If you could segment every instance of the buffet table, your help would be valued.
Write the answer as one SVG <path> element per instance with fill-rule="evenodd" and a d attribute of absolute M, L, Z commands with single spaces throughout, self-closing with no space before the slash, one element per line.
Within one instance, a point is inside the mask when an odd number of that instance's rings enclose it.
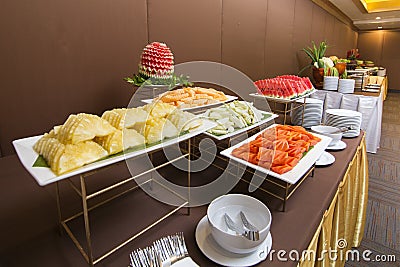
<path fill-rule="evenodd" d="M 322 100 L 324 101 L 324 110 L 329 109 L 347 109 L 357 111 L 362 113 L 362 120 L 361 129 L 366 132 L 366 144 L 367 152 L 372 153 L 376 153 L 379 147 L 381 134 L 381 128 L 383 107 L 383 103 L 386 91 L 381 89 L 380 93 L 356 92 L 353 94 L 344 94 L 332 91 L 318 90 L 310 97 Z"/>
<path fill-rule="evenodd" d="M 280 211 L 281 203 L 278 199 L 271 197 L 260 190 L 255 191 L 252 195 L 266 203 L 272 214 L 272 220 L 271 231 L 273 243 L 272 248 L 273 252 L 268 255 L 266 260 L 256 266 L 296 266 L 300 263 L 295 260 L 280 261 L 277 256 L 279 250 L 287 251 L 284 257 L 288 258 L 288 253 L 292 250 L 302 251 L 308 248 L 319 251 L 323 250 L 322 244 L 334 246 L 338 239 L 344 238 L 348 244 L 347 249 L 359 246 L 363 235 L 366 206 L 368 194 L 368 178 L 365 142 L 363 135 L 356 138 L 342 140 L 348 145 L 344 151 L 331 152 L 336 158 L 335 163 L 328 167 L 315 169 L 314 177 L 308 177 L 287 203 L 285 212 Z M 173 216 L 166 220 L 164 224 L 157 226 L 133 244 L 135 248 L 144 248 L 162 236 L 183 231 L 190 255 L 195 262 L 201 266 L 219 266 L 203 255 L 196 243 L 195 234 L 197 223 L 206 215 L 207 205 L 202 207 L 192 208 L 190 216 L 180 215 Z M 243 193 L 248 194 L 248 185 L 242 181 L 229 193 Z M 193 184 L 206 180 L 206 175 L 200 176 L 192 175 Z M 314 266 L 314 258 L 308 261 L 301 262 L 299 266 Z M 216 171 L 209 168 L 206 173 L 214 176 Z M 333 266 L 343 266 L 344 262 L 338 261 Z M 324 263 L 329 263 L 329 259 L 324 259 Z M 165 171 L 163 175 L 169 175 Z M 128 262 L 128 255 L 125 256 Z"/>
<path fill-rule="evenodd" d="M 344 151 L 331 152 L 336 158 L 335 163 L 327 167 L 315 169 L 314 177 L 308 177 L 288 201 L 285 212 L 280 212 L 282 202 L 258 190 L 251 194 L 264 202 L 270 208 L 272 215 L 272 223 L 271 230 L 273 243 L 272 248 L 275 252 L 269 255 L 266 261 L 261 262 L 258 266 L 296 266 L 299 262 L 290 260 L 285 262 L 277 260 L 277 251 L 282 250 L 289 251 L 293 249 L 300 251 L 309 248 L 314 248 L 322 243 L 331 244 L 335 242 L 337 238 L 345 237 L 349 247 L 359 245 L 363 232 L 367 195 L 368 178 L 365 145 L 364 137 L 360 137 L 342 140 L 348 145 Z M 140 190 L 129 194 L 125 198 L 114 201 L 116 206 L 102 206 L 97 213 L 93 214 L 92 220 L 96 221 L 96 227 L 102 227 L 100 233 L 94 237 L 97 241 L 96 250 L 107 250 L 109 246 L 133 231 L 144 228 L 149 221 L 173 208 L 160 203 Z M 201 266 L 217 266 L 202 253 L 195 242 L 195 231 L 197 224 L 206 213 L 207 206 L 196 207 L 192 208 L 189 216 L 182 212 L 169 217 L 136 239 L 114 256 L 109 257 L 106 261 L 107 266 L 127 266 L 129 262 L 129 252 L 148 246 L 160 237 L 178 232 L 184 232 L 190 256 Z M 34 210 L 32 187 L 38 195 L 44 188 L 36 186 L 34 181 L 24 169 L 16 156 L 6 158 L 2 163 L 4 178 L 16 177 L 23 182 L 24 193 L 30 192 L 26 199 L 30 199 L 30 211 Z M 58 240 L 63 240 L 61 251 L 54 251 L 54 247 L 45 249 L 40 243 L 33 248 L 33 253 L 48 255 L 47 251 L 51 251 L 58 260 L 65 259 L 73 266 L 88 266 L 69 239 L 57 237 Z M 55 220 L 54 194 L 45 194 L 46 199 L 40 199 L 41 203 L 37 209 L 44 213 L 50 211 Z M 207 175 L 192 175 L 192 185 L 196 186 L 216 174 L 216 170 L 212 168 L 207 168 Z M 108 169 L 101 180 L 99 176 L 96 181 L 107 181 L 118 174 L 118 169 Z M 240 182 L 231 192 L 248 193 L 248 185 Z M 14 225 L 24 223 L 28 218 L 14 218 L 10 216 L 7 225 Z M 176 170 L 162 170 L 163 175 L 170 177 L 172 173 L 176 179 L 186 179 L 185 176 L 178 177 Z M 39 226 L 52 223 L 44 215 L 34 217 L 40 220 Z M 14 193 L 19 192 L 15 187 L 15 191 L 9 190 L 10 199 L 18 200 L 22 196 Z M 29 263 L 39 265 L 43 262 L 30 258 Z M 304 261 L 300 266 L 314 266 L 310 261 Z M 77 237 L 84 239 L 86 233 L 80 232 Z M 115 228 L 115 218 L 121 218 Z M 24 231 L 28 234 L 32 229 L 28 227 Z M 28 217 L 28 213 L 21 213 L 21 216 Z M 112 223 L 102 225 L 104 220 Z M 9 231 L 11 239 L 13 231 Z M 352 206 L 348 201 L 354 201 Z M 337 266 L 343 266 L 339 261 Z M 43 203 L 47 208 L 43 210 Z M 346 211 L 343 208 L 351 209 Z M 18 190 L 22 190 L 20 185 Z"/>
<path fill-rule="evenodd" d="M 308 248 L 320 251 L 330 244 L 332 249 L 336 249 L 335 243 L 339 239 L 344 238 L 348 245 L 345 249 L 359 246 L 363 235 L 366 207 L 368 195 L 368 171 L 364 137 L 360 136 L 353 139 L 343 139 L 348 146 L 344 151 L 332 152 L 337 161 L 329 167 L 315 169 L 314 177 L 306 179 L 299 190 L 295 193 L 287 204 L 286 212 L 279 212 L 280 202 L 264 194 L 259 190 L 253 195 L 266 203 L 272 212 L 272 223 L 271 230 L 273 241 L 272 249 L 275 253 L 270 254 L 265 261 L 257 266 L 295 266 L 299 263 L 291 260 L 279 261 L 277 257 L 277 252 L 282 249 L 288 253 L 294 249 L 300 252 Z M 187 241 L 191 257 L 201 266 L 215 266 L 200 251 L 194 239 L 194 233 L 196 225 L 186 225 L 198 222 L 206 213 L 206 207 L 194 208 L 190 219 L 183 218 L 186 222 L 181 221 L 180 226 L 171 227 L 170 232 L 178 231 L 181 225 L 185 224 Z M 248 186 L 241 183 L 232 191 L 245 193 Z M 300 266 L 314 266 L 315 259 L 301 262 Z M 334 266 L 343 266 L 345 262 L 337 261 Z M 329 263 L 329 259 L 324 259 L 324 263 Z M 322 243 L 326 246 L 321 247 Z"/>

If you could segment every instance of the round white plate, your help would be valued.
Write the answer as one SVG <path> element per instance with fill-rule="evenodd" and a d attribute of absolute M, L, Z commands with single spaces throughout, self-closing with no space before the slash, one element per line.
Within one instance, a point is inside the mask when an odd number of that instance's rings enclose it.
<path fill-rule="evenodd" d="M 346 148 L 347 146 L 347 145 L 344 141 L 340 140 L 338 140 L 340 141 L 334 144 L 335 145 L 329 146 L 328 145 L 327 150 L 342 150 Z"/>
<path fill-rule="evenodd" d="M 350 132 L 350 131 L 345 133 L 344 132 L 343 137 L 347 138 L 351 138 L 358 137 L 360 135 L 360 131 Z"/>
<path fill-rule="evenodd" d="M 326 113 L 337 117 L 362 117 L 362 114 L 360 112 L 356 111 L 349 110 L 343 109 L 328 109 L 327 108 Z"/>
<path fill-rule="evenodd" d="M 307 104 L 318 104 L 323 105 L 323 101 L 318 99 L 312 98 L 305 98 L 306 105 Z M 304 103 L 304 99 L 298 99 L 300 100 L 296 100 L 296 102 L 301 104 Z"/>
<path fill-rule="evenodd" d="M 335 157 L 331 154 L 325 151 L 321 156 L 316 162 L 315 165 L 318 166 L 326 166 L 331 164 L 335 162 Z"/>
<path fill-rule="evenodd" d="M 351 122 L 360 122 L 363 120 L 359 117 L 343 117 L 331 116 L 333 115 L 326 114 L 326 118 L 330 120 L 336 121 Z"/>
<path fill-rule="evenodd" d="M 266 239 L 260 246 L 258 250 L 252 253 L 248 254 L 237 254 L 229 252 L 220 247 L 216 242 L 211 235 L 211 231 L 206 214 L 199 222 L 196 228 L 195 236 L 197 244 L 200 249 L 205 256 L 216 263 L 225 266 L 239 267 L 246 266 L 251 266 L 255 265 L 264 260 L 265 260 L 272 247 L 272 237 L 270 233 L 268 235 Z"/>
<path fill-rule="evenodd" d="M 351 118 L 335 118 L 337 117 L 326 116 L 326 120 L 328 121 L 340 123 L 354 123 L 356 124 L 361 123 L 361 118 L 355 118 L 357 117 Z"/>

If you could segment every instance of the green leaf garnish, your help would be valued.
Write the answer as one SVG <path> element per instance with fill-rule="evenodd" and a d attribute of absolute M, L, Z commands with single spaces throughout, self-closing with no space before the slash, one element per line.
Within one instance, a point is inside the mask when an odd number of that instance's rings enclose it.
<path fill-rule="evenodd" d="M 143 76 L 135 74 L 131 77 L 127 77 L 123 79 L 129 83 L 139 87 L 142 86 L 160 85 L 164 85 L 168 87 L 168 89 L 172 89 L 178 85 L 183 86 L 193 86 L 193 83 L 189 81 L 189 76 L 182 76 L 184 75 L 177 76 L 173 73 L 172 77 L 167 79 L 151 78 L 141 77 Z"/>
<path fill-rule="evenodd" d="M 33 164 L 33 167 L 45 167 L 50 168 L 50 167 L 47 162 L 44 158 L 43 156 L 39 155 Z"/>

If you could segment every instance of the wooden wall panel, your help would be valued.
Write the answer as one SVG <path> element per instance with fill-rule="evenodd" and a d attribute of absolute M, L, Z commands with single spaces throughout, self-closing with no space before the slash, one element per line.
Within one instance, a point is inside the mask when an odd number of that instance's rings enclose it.
<path fill-rule="evenodd" d="M 293 63 L 292 46 L 293 48 L 293 29 L 295 1 L 289 0 L 283 0 L 279 1 L 268 1 L 267 24 L 265 54 L 266 73 L 267 77 L 271 77 L 289 73 L 295 73 L 297 70 Z"/>
<path fill-rule="evenodd" d="M 389 83 L 389 89 L 396 90 L 400 90 L 400 78 L 398 74 L 398 70 L 400 69 L 400 56 L 399 52 L 400 34 L 399 30 L 386 31 L 382 30 L 375 30 L 377 31 L 360 32 L 358 38 L 358 46 L 360 54 L 362 59 L 366 60 L 370 60 L 374 61 L 375 65 L 385 67 L 387 70 L 388 79 Z"/>
<path fill-rule="evenodd" d="M 347 29 L 344 31 L 343 44 L 344 45 L 341 49 L 343 57 L 346 57 L 347 51 L 351 49 L 352 48 L 356 48 L 357 46 L 357 38 L 354 34 L 350 27 L 347 25 L 345 25 L 345 29 Z"/>
<path fill-rule="evenodd" d="M 309 58 L 302 49 L 306 47 L 311 46 L 311 33 L 312 21 L 313 3 L 308 0 L 296 0 L 295 7 L 295 11 L 293 33 L 293 57 L 295 66 L 298 72 L 305 66 L 310 64 L 310 60 Z M 308 72 L 303 72 L 304 76 Z"/>
<path fill-rule="evenodd" d="M 338 56 L 339 57 L 343 57 L 343 56 L 340 51 L 339 42 L 341 42 L 341 29 L 340 25 L 342 24 L 339 20 L 335 18 L 334 22 L 334 26 L 332 35 L 331 40 L 331 48 L 328 50 L 333 52 L 331 53 L 334 54 Z"/>
<path fill-rule="evenodd" d="M 336 50 L 335 51 L 336 55 L 341 58 L 345 58 L 346 56 L 346 51 L 356 47 L 350 46 L 350 47 L 346 44 L 347 42 L 346 40 L 347 36 L 346 32 L 347 30 L 347 26 L 343 23 L 338 20 L 336 20 L 334 29 L 335 43 Z"/>
<path fill-rule="evenodd" d="M 321 8 L 319 6 L 315 5 L 313 7 L 312 19 L 311 32 L 311 40 L 312 40 L 316 43 L 320 43 L 320 42 L 325 40 L 326 39 L 325 32 L 325 22 L 327 13 Z"/>
<path fill-rule="evenodd" d="M 200 1 L 172 0 L 166 1 L 148 0 L 149 28 L 149 41 L 161 41 L 166 43 L 171 48 L 175 58 L 175 63 L 200 60 L 221 62 L 221 33 L 222 11 L 222 0 L 206 0 Z"/>
<path fill-rule="evenodd" d="M 358 41 L 358 32 L 351 31 L 352 47 L 357 47 Z"/>
<path fill-rule="evenodd" d="M 265 78 L 265 64 L 264 60 L 265 46 L 266 17 L 267 13 L 267 0 L 258 0 L 250 1 L 244 6 L 242 0 L 223 0 L 223 7 L 222 40 L 222 63 L 229 65 L 241 71 L 254 80 L 258 79 Z"/>
<path fill-rule="evenodd" d="M 142 47 L 147 43 L 146 4 L 145 0 L 118 0 L 78 1 L 44 0 L 32 1 L 26 0 L 14 1 L 2 1 L 0 12 L 0 47 L 2 62 L 0 69 L 0 85 L 3 102 L 0 106 L 0 138 L 3 155 L 14 153 L 11 143 L 13 139 L 39 134 L 64 121 L 70 113 L 84 112 L 101 113 L 108 108 L 127 105 L 131 96 L 130 87 L 123 81 L 124 77 L 137 70 L 137 64 Z"/>
<path fill-rule="evenodd" d="M 384 31 L 374 31 L 372 32 L 364 32 L 359 34 L 358 43 L 358 48 L 361 55 L 363 59 L 372 60 L 377 66 L 382 65 L 382 50 L 384 34 Z"/>
<path fill-rule="evenodd" d="M 400 78 L 399 74 L 400 66 L 400 55 L 399 51 L 400 51 L 399 47 L 400 41 L 400 31 L 384 31 L 384 36 L 382 54 L 382 65 L 387 68 L 387 71 L 389 86 L 390 89 L 400 90 Z"/>
<path fill-rule="evenodd" d="M 336 43 L 334 32 L 335 24 L 335 18 L 327 14 L 325 18 L 324 41 L 325 40 L 326 40 L 328 45 L 328 50 L 327 48 L 326 56 L 336 55 L 338 49 Z"/>
<path fill-rule="evenodd" d="M 335 40 L 334 42 L 333 37 L 335 22 L 335 18 L 331 16 L 328 14 L 326 14 L 325 19 L 325 25 L 324 32 L 324 36 L 328 43 L 335 43 Z"/>

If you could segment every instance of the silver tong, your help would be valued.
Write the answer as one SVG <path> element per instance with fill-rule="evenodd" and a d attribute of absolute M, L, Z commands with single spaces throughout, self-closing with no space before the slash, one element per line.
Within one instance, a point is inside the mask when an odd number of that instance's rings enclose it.
<path fill-rule="evenodd" d="M 240 235 L 252 241 L 258 241 L 260 238 L 259 234 L 259 230 L 253 225 L 249 222 L 243 212 L 241 210 L 240 214 L 242 222 L 242 224 L 234 222 L 229 215 L 225 213 L 224 216 L 225 222 L 228 228 Z"/>
<path fill-rule="evenodd" d="M 340 132 L 344 133 L 351 130 L 357 130 L 357 127 L 355 126 L 350 126 L 346 127 L 341 127 L 336 131 L 329 134 L 331 134 L 342 133 Z"/>

